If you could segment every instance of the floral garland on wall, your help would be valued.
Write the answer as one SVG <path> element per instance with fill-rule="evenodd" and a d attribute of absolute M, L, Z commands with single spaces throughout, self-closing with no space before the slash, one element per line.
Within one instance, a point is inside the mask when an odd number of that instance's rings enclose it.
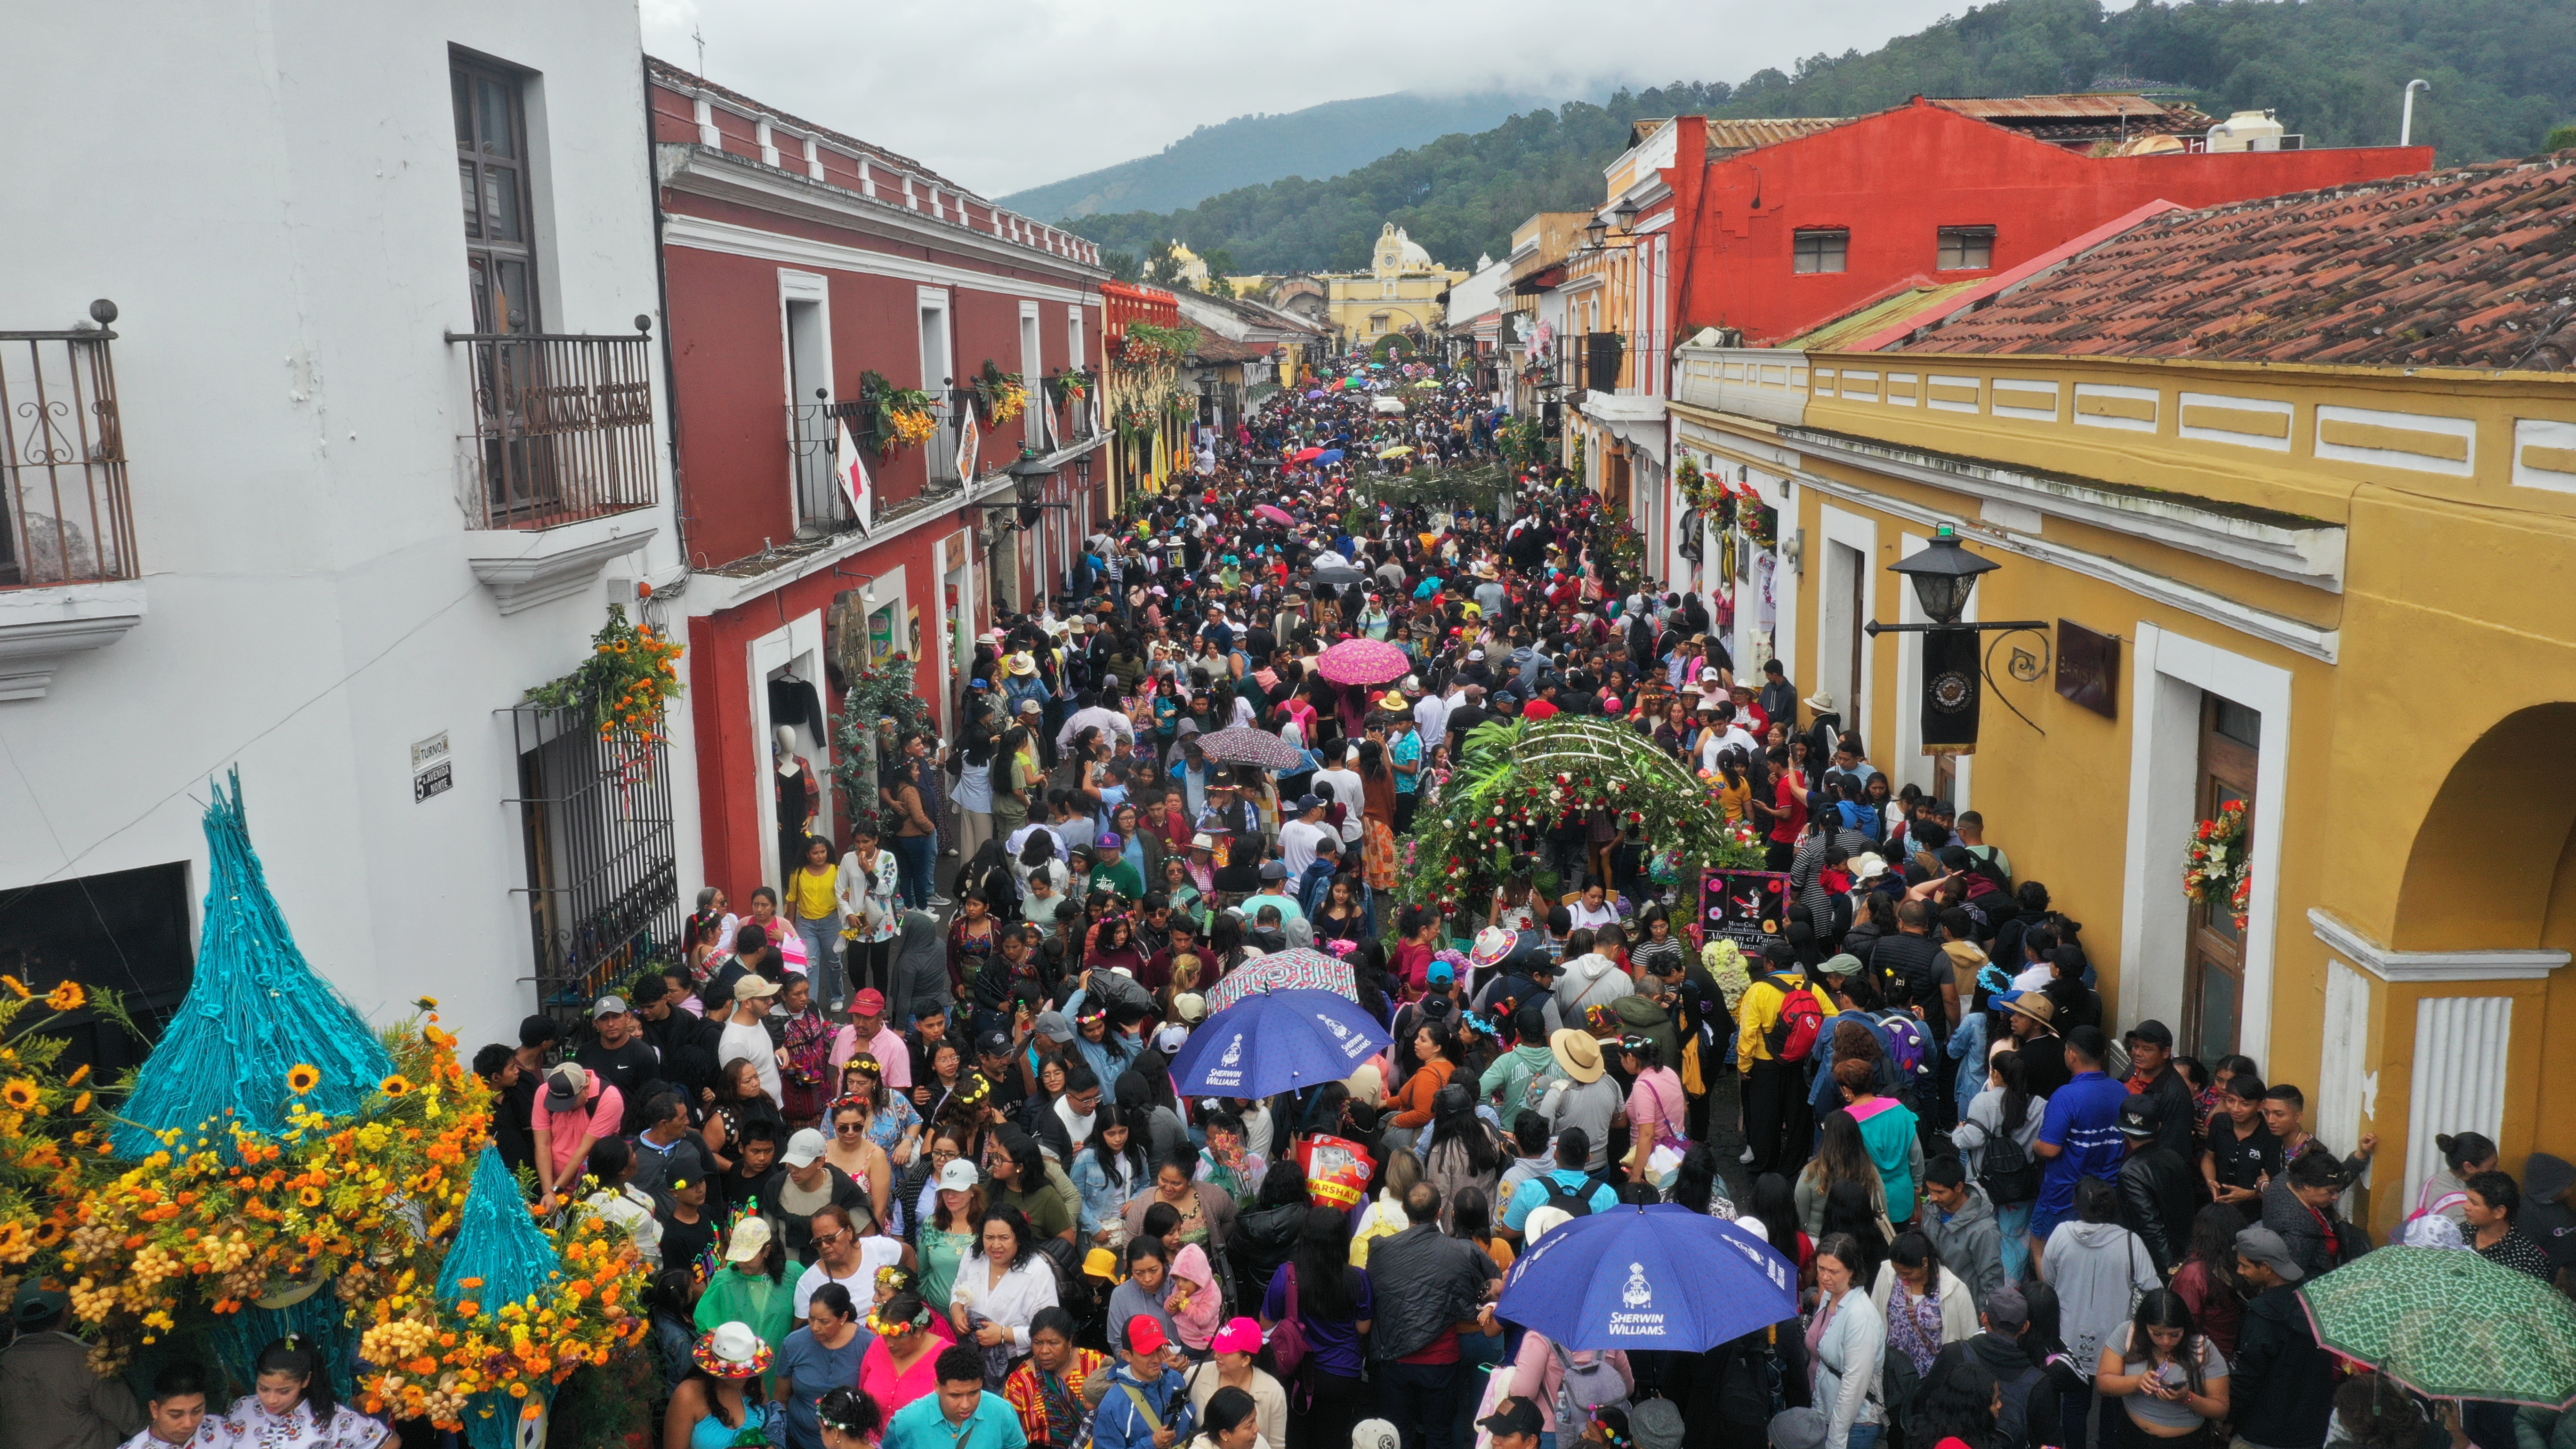
<path fill-rule="evenodd" d="M 929 704 L 918 692 L 915 662 L 906 654 L 896 653 L 874 667 L 858 670 L 847 682 L 833 726 L 833 760 L 831 771 L 842 793 L 844 830 L 863 824 L 879 828 L 879 784 L 883 761 L 907 734 L 936 732 Z"/>
<path fill-rule="evenodd" d="M 1461 769 L 1415 822 L 1415 864 L 1397 890 L 1401 901 L 1432 906 L 1446 914 L 1482 911 L 1517 855 L 1532 854 L 1545 834 L 1571 811 L 1611 810 L 1620 829 L 1636 826 L 1653 854 L 1671 853 L 1681 867 L 1759 868 L 1765 853 L 1748 830 L 1725 825 L 1710 788 L 1649 738 L 1622 724 L 1594 716 L 1561 714 L 1539 721 L 1492 721 L 1478 727 L 1464 743 Z"/>
<path fill-rule="evenodd" d="M 2246 927 L 2251 883 L 2246 806 L 2243 800 L 2224 800 L 2215 819 L 2199 820 L 2189 844 L 2184 872 L 2184 887 L 2187 898 L 2197 904 L 2225 901 L 2238 932 Z"/>
<path fill-rule="evenodd" d="M 590 713 L 603 741 L 625 736 L 640 746 L 664 742 L 664 718 L 669 705 L 686 690 L 675 667 L 685 648 L 649 626 L 632 623 L 621 604 L 610 604 L 607 622 L 593 638 L 593 654 L 575 672 L 527 691 L 526 702 L 552 708 L 580 708 Z"/>
<path fill-rule="evenodd" d="M 990 430 L 1022 416 L 1028 402 L 1028 392 L 1022 374 L 1001 371 L 989 358 L 983 363 L 974 388 L 986 428 Z"/>
<path fill-rule="evenodd" d="M 919 447 L 930 441 L 938 432 L 938 399 L 925 390 L 896 388 L 885 375 L 870 369 L 861 373 L 856 444 L 885 457 L 897 447 Z"/>

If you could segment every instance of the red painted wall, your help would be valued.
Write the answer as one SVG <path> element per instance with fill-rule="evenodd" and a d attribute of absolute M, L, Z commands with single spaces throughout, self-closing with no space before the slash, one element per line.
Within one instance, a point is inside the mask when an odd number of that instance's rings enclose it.
<path fill-rule="evenodd" d="M 737 910 L 745 909 L 751 889 L 767 881 L 759 808 L 761 792 L 773 788 L 760 765 L 770 755 L 766 741 L 755 741 L 749 661 L 752 641 L 779 629 L 783 621 L 830 609 L 837 595 L 861 586 L 856 574 L 882 575 L 904 568 L 908 606 L 921 612 L 924 652 L 941 647 L 945 618 L 941 578 L 932 573 L 934 543 L 965 525 L 958 512 L 916 527 L 847 561 L 840 576 L 828 571 L 793 582 L 731 610 L 689 619 L 690 701 L 696 730 L 706 882 L 727 889 Z M 936 691 L 934 664 L 918 662 L 916 674 L 925 695 Z M 827 681 L 819 681 L 826 709 L 837 714 L 842 699 Z M 836 802 L 833 820 L 846 820 L 846 813 Z M 829 762 L 816 759 L 817 771 L 827 771 Z"/>
<path fill-rule="evenodd" d="M 1707 326 L 1736 326 L 1756 345 L 1790 337 L 1867 303 L 1914 278 L 1933 283 L 1982 277 L 2010 268 L 2141 205 L 2160 199 L 2195 208 L 2428 170 L 2434 158 L 2430 146 L 2088 158 L 1919 100 L 1913 104 L 1728 159 L 1666 170 L 1673 197 L 1678 338 Z M 1996 232 L 1991 269 L 1936 271 L 1939 227 L 1992 226 Z M 1849 230 L 1847 271 L 1798 275 L 1793 269 L 1794 232 L 1824 227 Z M 1687 159 L 1705 155 L 1702 119 L 1685 116 L 1676 154 Z"/>

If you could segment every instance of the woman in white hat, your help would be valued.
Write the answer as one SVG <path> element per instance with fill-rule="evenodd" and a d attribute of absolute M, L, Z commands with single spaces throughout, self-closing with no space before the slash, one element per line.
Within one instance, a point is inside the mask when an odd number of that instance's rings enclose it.
<path fill-rule="evenodd" d="M 774 1351 L 746 1324 L 727 1320 L 706 1332 L 692 1352 L 692 1370 L 675 1389 L 665 1419 L 664 1443 L 695 1449 L 726 1449 L 739 1442 L 767 1443 L 772 1410 L 759 1381 L 771 1366 Z"/>

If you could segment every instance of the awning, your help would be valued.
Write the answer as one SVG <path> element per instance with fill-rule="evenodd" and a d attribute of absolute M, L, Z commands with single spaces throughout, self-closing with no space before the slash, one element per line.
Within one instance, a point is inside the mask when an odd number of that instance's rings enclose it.
<path fill-rule="evenodd" d="M 1513 284 L 1517 295 L 1531 295 L 1554 288 L 1565 280 L 1567 269 L 1565 264 L 1559 263 L 1545 267 Z"/>

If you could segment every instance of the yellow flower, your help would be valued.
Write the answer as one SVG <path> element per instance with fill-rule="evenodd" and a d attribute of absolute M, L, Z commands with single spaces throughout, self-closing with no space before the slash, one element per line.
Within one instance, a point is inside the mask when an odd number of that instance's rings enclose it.
<path fill-rule="evenodd" d="M 290 1069 L 287 1078 L 287 1083 L 292 1091 L 300 1096 L 311 1092 L 320 1082 L 321 1076 L 317 1068 L 309 1064 L 300 1063 Z"/>
<path fill-rule="evenodd" d="M 319 1207 L 323 1201 L 323 1195 L 319 1188 L 308 1186 L 300 1190 L 298 1196 L 301 1203 L 307 1207 Z"/>
<path fill-rule="evenodd" d="M 72 1110 L 75 1115 L 89 1112 L 95 1098 L 91 1092 L 83 1091 L 78 1096 L 73 1105 Z"/>
<path fill-rule="evenodd" d="M 86 993 L 79 983 L 67 980 L 58 984 L 46 998 L 46 1005 L 57 1012 L 66 1012 L 80 1009 L 86 1002 Z"/>
<path fill-rule="evenodd" d="M 4 986 L 17 997 L 21 999 L 29 998 L 33 993 L 16 976 L 0 975 L 0 986 Z"/>
<path fill-rule="evenodd" d="M 429 996 L 423 996 L 415 999 L 414 1005 L 424 1011 L 433 1011 L 438 1008 L 439 1002 L 437 998 Z"/>
<path fill-rule="evenodd" d="M 21 1111 L 31 1110 L 39 1104 L 37 1084 L 29 1079 L 20 1078 L 9 1081 L 4 1087 L 0 1087 L 0 1100 L 11 1108 Z"/>
<path fill-rule="evenodd" d="M 411 1085 L 406 1078 L 399 1074 L 387 1076 L 379 1085 L 379 1090 L 388 1097 L 399 1098 L 409 1094 L 413 1090 Z"/>

